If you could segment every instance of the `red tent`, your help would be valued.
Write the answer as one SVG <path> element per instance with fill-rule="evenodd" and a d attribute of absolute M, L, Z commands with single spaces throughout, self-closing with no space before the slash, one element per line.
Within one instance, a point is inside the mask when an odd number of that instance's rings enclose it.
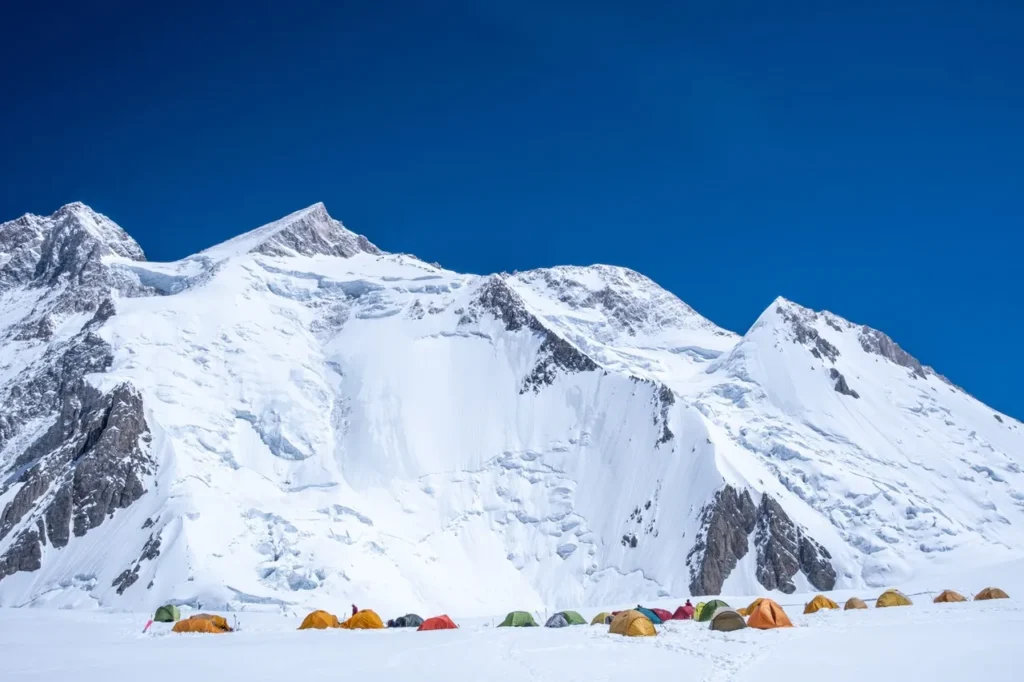
<path fill-rule="evenodd" d="M 672 615 L 672 619 L 679 620 L 688 620 L 693 618 L 695 610 L 694 606 L 687 604 L 689 605 L 680 606 Z"/>
<path fill-rule="evenodd" d="M 426 620 L 419 626 L 418 631 L 444 630 L 449 629 L 457 629 L 458 626 L 446 615 L 441 615 L 441 616 L 429 618 Z"/>
<path fill-rule="evenodd" d="M 664 623 L 672 619 L 672 613 L 664 609 L 653 608 L 651 609 Z"/>

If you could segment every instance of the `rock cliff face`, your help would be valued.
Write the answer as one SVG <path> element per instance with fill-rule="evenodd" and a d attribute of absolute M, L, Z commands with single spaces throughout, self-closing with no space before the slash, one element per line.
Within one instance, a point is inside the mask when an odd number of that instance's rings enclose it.
<path fill-rule="evenodd" d="M 748 490 L 739 491 L 727 485 L 716 496 L 714 502 L 701 511 L 702 531 L 690 554 L 688 562 L 691 569 L 690 592 L 697 595 L 720 594 L 725 580 L 747 554 L 752 540 L 756 551 L 756 577 L 761 586 L 769 590 L 778 590 L 788 594 L 795 591 L 793 577 L 800 571 L 817 590 L 831 590 L 836 584 L 836 573 L 827 550 L 809 536 L 806 531 L 792 521 L 778 502 L 766 493 L 756 507 Z"/>

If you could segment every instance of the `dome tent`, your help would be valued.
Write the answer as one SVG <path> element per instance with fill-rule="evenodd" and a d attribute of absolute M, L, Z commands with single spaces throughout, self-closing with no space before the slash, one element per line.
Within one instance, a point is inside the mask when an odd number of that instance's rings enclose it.
<path fill-rule="evenodd" d="M 641 606 L 637 606 L 635 610 L 642 614 L 650 620 L 653 624 L 658 625 L 663 623 L 662 619 L 652 610 Z"/>
<path fill-rule="evenodd" d="M 388 622 L 388 627 L 395 628 L 417 628 L 424 623 L 424 619 L 418 615 L 410 613 Z"/>
<path fill-rule="evenodd" d="M 606 612 L 601 612 L 595 616 L 592 620 L 590 624 L 593 625 L 605 624 L 609 624 L 612 617 L 610 613 Z"/>
<path fill-rule="evenodd" d="M 1009 598 L 1007 593 L 999 588 L 992 587 L 988 587 L 977 594 L 974 598 L 974 600 L 1008 599 Z"/>
<path fill-rule="evenodd" d="M 689 620 L 694 618 L 695 609 L 691 604 L 687 603 L 685 605 L 678 607 L 672 616 L 672 620 Z"/>
<path fill-rule="evenodd" d="M 340 629 L 384 629 L 384 624 L 378 615 L 373 610 L 361 610 L 346 621 L 340 624 Z"/>
<path fill-rule="evenodd" d="M 432 617 L 427 619 L 420 624 L 417 631 L 424 631 L 445 630 L 456 629 L 459 627 L 446 615 L 440 615 L 442 616 Z"/>
<path fill-rule="evenodd" d="M 898 590 L 890 589 L 883 593 L 876 601 L 876 608 L 881 608 L 899 606 L 907 606 L 912 605 L 912 601 Z"/>
<path fill-rule="evenodd" d="M 180 611 L 177 606 L 169 604 L 159 607 L 152 618 L 156 622 L 175 622 L 181 619 Z"/>
<path fill-rule="evenodd" d="M 792 627 L 792 623 L 781 606 L 773 600 L 765 598 L 759 600 L 755 610 L 749 615 L 748 625 L 753 628 L 762 629 L 771 629 L 788 627 Z"/>
<path fill-rule="evenodd" d="M 613 618 L 609 628 L 610 634 L 617 634 L 630 637 L 643 636 L 656 636 L 657 633 L 652 622 L 640 612 L 633 610 L 621 612 Z"/>
<path fill-rule="evenodd" d="M 943 603 L 966 602 L 966 598 L 957 592 L 952 590 L 945 590 L 933 599 L 933 603 Z"/>
<path fill-rule="evenodd" d="M 667 610 L 658 608 L 653 608 L 649 609 L 664 623 L 672 619 L 673 614 Z"/>
<path fill-rule="evenodd" d="M 319 629 L 338 628 L 340 624 L 338 619 L 335 615 L 325 611 L 320 610 L 316 610 L 307 615 L 298 628 L 299 630 L 312 629 Z"/>
<path fill-rule="evenodd" d="M 855 597 L 851 597 L 845 602 L 844 610 L 848 610 L 867 609 L 868 607 L 866 603 L 862 599 Z"/>
<path fill-rule="evenodd" d="M 720 608 L 729 608 L 729 605 L 723 601 L 717 599 L 713 599 L 706 603 L 703 607 L 698 609 L 698 612 L 695 618 L 697 621 L 704 622 L 710 621 L 713 616 L 715 611 Z"/>
<path fill-rule="evenodd" d="M 515 611 L 508 613 L 504 621 L 497 627 L 537 627 L 538 625 L 530 613 L 523 611 Z"/>
<path fill-rule="evenodd" d="M 805 606 L 803 614 L 812 614 L 824 609 L 825 610 L 839 609 L 838 604 L 822 594 L 818 594 L 809 602 Z"/>
<path fill-rule="evenodd" d="M 746 628 L 747 625 L 742 616 L 733 609 L 727 607 L 723 607 L 716 610 L 711 619 L 709 625 L 709 629 L 717 631 L 728 632 Z"/>

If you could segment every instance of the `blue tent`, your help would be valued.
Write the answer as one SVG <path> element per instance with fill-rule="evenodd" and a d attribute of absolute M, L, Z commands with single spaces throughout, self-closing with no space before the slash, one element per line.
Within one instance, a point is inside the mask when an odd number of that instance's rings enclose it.
<path fill-rule="evenodd" d="M 649 619 L 653 624 L 658 625 L 663 624 L 663 621 L 651 610 L 647 608 L 638 605 L 635 610 L 641 613 Z"/>

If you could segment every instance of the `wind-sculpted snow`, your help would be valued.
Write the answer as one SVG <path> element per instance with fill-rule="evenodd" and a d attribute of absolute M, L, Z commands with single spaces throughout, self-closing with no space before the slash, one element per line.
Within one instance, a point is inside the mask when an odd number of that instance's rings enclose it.
<path fill-rule="evenodd" d="M 319 204 L 175 263 L 149 263 L 120 227 L 78 204 L 46 218 L 27 216 L 0 227 L 0 604 L 147 608 L 169 601 L 186 605 L 345 608 L 353 602 L 398 611 L 489 613 L 514 608 L 564 607 L 695 593 L 846 588 L 887 584 L 952 565 L 1014 558 L 1024 546 L 1024 432 L 1017 421 L 980 404 L 913 359 L 882 333 L 778 299 L 742 337 L 719 328 L 641 274 L 611 266 L 565 267 L 483 277 L 457 274 L 403 254 L 386 254 L 336 221 Z"/>

